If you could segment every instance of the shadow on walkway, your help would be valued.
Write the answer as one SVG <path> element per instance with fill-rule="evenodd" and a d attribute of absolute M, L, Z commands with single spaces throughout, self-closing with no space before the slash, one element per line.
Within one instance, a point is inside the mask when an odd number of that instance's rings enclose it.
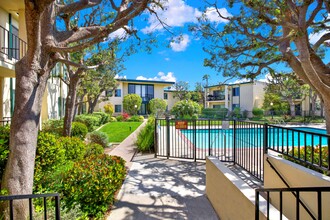
<path fill-rule="evenodd" d="M 117 197 L 118 201 L 115 204 L 107 220 L 130 219 L 138 220 L 159 219 L 201 219 L 206 220 L 218 219 L 216 214 L 205 195 L 205 163 L 198 163 L 159 159 L 152 156 L 154 155 L 136 155 L 133 160 L 132 166 L 126 179 Z"/>

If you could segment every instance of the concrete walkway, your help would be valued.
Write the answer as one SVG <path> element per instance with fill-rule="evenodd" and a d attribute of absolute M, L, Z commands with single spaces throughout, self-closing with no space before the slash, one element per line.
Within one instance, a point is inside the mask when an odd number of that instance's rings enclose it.
<path fill-rule="evenodd" d="M 120 219 L 131 220 L 175 219 L 210 220 L 217 220 L 218 218 L 216 214 L 205 195 L 205 163 L 197 163 L 169 160 L 154 158 L 152 154 L 144 155 L 139 154 L 134 156 L 133 161 L 127 161 L 130 168 L 129 172 L 117 197 L 118 201 L 114 205 L 110 214 L 106 220 L 122 220 Z M 109 153 L 112 155 L 122 156 L 125 160 L 133 157 L 136 147 L 134 143 L 137 132 L 129 137 Z"/>

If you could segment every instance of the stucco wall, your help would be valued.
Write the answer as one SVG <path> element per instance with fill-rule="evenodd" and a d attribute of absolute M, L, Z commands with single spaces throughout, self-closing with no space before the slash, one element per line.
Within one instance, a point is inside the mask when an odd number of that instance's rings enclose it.
<path fill-rule="evenodd" d="M 254 86 L 253 87 L 253 107 L 262 108 L 263 103 L 264 99 L 264 95 L 265 93 L 264 88 L 266 87 L 266 83 L 260 82 L 256 82 Z"/>
<path fill-rule="evenodd" d="M 206 161 L 206 192 L 207 196 L 218 215 L 221 219 L 241 219 L 250 220 L 255 219 L 255 191 L 251 188 L 244 182 L 238 177 L 228 168 L 220 161 L 214 157 L 208 157 Z M 259 215 L 260 219 L 266 219 L 265 215 L 266 207 L 266 201 L 260 197 L 260 211 Z M 279 219 L 279 213 L 274 207 L 270 206 L 270 219 Z"/>
<path fill-rule="evenodd" d="M 330 177 L 321 174 L 279 157 L 270 155 L 266 155 L 264 163 L 265 164 L 264 171 L 264 188 L 286 188 L 285 184 L 270 166 L 267 161 L 267 157 L 270 162 L 275 168 L 283 177 L 288 183 L 290 187 L 305 187 L 330 186 Z M 290 219 L 295 219 L 296 217 L 295 212 L 296 208 L 295 203 L 295 197 L 290 193 L 284 193 L 283 196 L 284 203 L 283 204 L 284 214 Z M 316 193 L 301 193 L 301 199 L 309 208 L 314 214 L 316 217 L 317 209 L 317 199 Z M 323 208 L 322 219 L 330 219 L 330 209 L 328 208 L 330 203 L 330 193 L 323 193 L 322 198 Z M 271 194 L 271 199 L 272 203 L 275 207 L 279 207 L 279 194 Z M 301 219 L 311 219 L 305 210 L 300 206 L 300 211 Z"/>
<path fill-rule="evenodd" d="M 250 84 L 244 84 L 240 85 L 240 105 L 241 111 L 247 110 L 248 111 L 252 111 L 253 107 L 254 98 L 253 95 L 254 84 L 252 83 Z"/>

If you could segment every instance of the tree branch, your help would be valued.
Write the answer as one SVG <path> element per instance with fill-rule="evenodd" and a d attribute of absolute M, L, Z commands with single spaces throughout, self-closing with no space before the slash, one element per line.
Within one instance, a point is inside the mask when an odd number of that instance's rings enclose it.
<path fill-rule="evenodd" d="M 101 0 L 82 0 L 80 1 L 74 2 L 70 4 L 64 5 L 57 4 L 59 14 L 66 14 L 68 13 L 73 14 L 80 10 L 88 8 L 93 7 L 100 4 L 103 1 Z"/>

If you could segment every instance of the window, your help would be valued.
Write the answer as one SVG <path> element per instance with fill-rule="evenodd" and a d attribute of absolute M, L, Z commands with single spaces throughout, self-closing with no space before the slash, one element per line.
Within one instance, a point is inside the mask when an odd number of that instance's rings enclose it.
<path fill-rule="evenodd" d="M 214 110 L 215 109 L 218 109 L 225 108 L 225 105 L 221 104 L 219 105 L 213 105 Z"/>
<path fill-rule="evenodd" d="M 232 110 L 236 109 L 234 108 L 239 108 L 241 106 L 238 104 L 233 104 L 232 106 Z"/>
<path fill-rule="evenodd" d="M 120 113 L 121 111 L 121 105 L 115 105 L 115 113 Z"/>
<path fill-rule="evenodd" d="M 131 84 L 129 84 L 128 87 L 128 94 L 134 94 L 135 92 L 135 85 Z"/>
<path fill-rule="evenodd" d="M 240 88 L 238 87 L 234 88 L 233 88 L 232 92 L 233 90 L 233 96 L 239 96 L 240 94 Z"/>
<path fill-rule="evenodd" d="M 115 97 L 121 97 L 121 89 L 116 89 L 115 92 Z"/>
<path fill-rule="evenodd" d="M 113 95 L 113 91 L 112 90 L 108 90 L 105 92 L 106 94 L 105 93 L 106 97 L 112 97 Z"/>
<path fill-rule="evenodd" d="M 166 93 L 164 93 L 164 99 L 167 100 L 168 98 L 168 94 Z"/>
<path fill-rule="evenodd" d="M 147 85 L 133 84 L 129 84 L 128 87 L 128 94 L 136 94 L 140 96 L 141 96 L 143 102 L 147 102 L 154 98 L 154 86 L 152 85 Z"/>

